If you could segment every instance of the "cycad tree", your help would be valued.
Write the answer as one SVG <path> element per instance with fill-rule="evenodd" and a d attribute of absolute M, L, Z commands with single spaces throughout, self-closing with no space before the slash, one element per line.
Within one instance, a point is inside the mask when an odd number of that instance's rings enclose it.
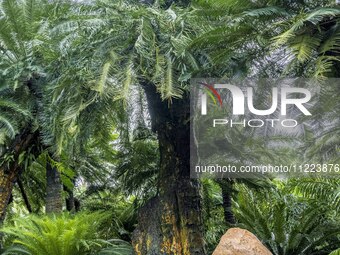
<path fill-rule="evenodd" d="M 319 200 L 316 205 L 313 201 L 305 201 L 291 195 L 287 195 L 283 190 L 271 189 L 271 192 L 266 194 L 242 190 L 239 195 L 239 200 L 236 204 L 234 211 L 240 226 L 247 229 L 256 235 L 271 251 L 274 255 L 327 254 L 335 248 L 339 240 L 338 237 L 340 230 L 339 226 L 335 220 L 327 214 L 327 204 L 322 204 Z"/>
<path fill-rule="evenodd" d="M 335 5 L 335 1 L 330 1 L 326 4 L 317 8 L 306 8 L 300 13 L 295 15 L 280 25 L 281 33 L 274 38 L 274 46 L 279 46 L 285 48 L 289 55 L 290 60 L 285 71 L 292 73 L 293 69 L 298 70 L 297 74 L 307 77 L 313 77 L 326 80 L 325 84 L 321 86 L 318 98 L 318 104 L 313 107 L 312 112 L 313 115 L 312 124 L 305 128 L 305 142 L 303 146 L 305 160 L 321 163 L 326 163 L 337 164 L 339 161 L 339 104 L 338 100 L 340 92 L 337 80 L 332 79 L 328 80 L 325 78 L 339 78 L 340 44 L 340 34 L 339 25 L 340 9 Z M 292 189 L 299 195 L 312 199 L 322 200 L 327 202 L 331 209 L 339 211 L 339 182 L 336 176 L 332 176 L 337 179 L 328 179 L 322 178 L 295 180 L 291 182 Z"/>
<path fill-rule="evenodd" d="M 61 105 L 53 104 L 54 100 L 51 90 L 55 80 L 63 80 L 65 76 L 60 77 L 60 69 L 71 62 L 61 61 L 62 57 L 61 53 L 63 49 L 60 35 L 61 31 L 52 28 L 59 24 L 61 20 L 70 14 L 70 3 L 65 1 L 52 2 L 45 0 L 9 1 L 5 0 L 1 2 L 1 13 L 0 17 L 1 27 L 0 36 L 1 54 L 0 58 L 1 74 L 1 94 L 3 104 L 0 108 L 1 112 L 1 129 L 7 132 L 2 135 L 3 146 L 1 152 L 2 189 L 1 212 L 3 217 L 14 184 L 19 174 L 33 163 L 42 152 L 48 151 L 44 166 L 49 183 L 46 187 L 47 191 L 46 199 L 47 211 L 62 211 L 62 193 L 60 180 L 64 176 L 59 176 L 63 169 L 62 164 L 57 162 L 62 160 L 67 169 L 78 167 L 94 170 L 94 166 L 85 159 L 90 157 L 85 148 L 90 136 L 94 134 L 101 136 L 101 141 L 105 141 L 104 148 L 109 141 L 108 136 L 104 137 L 104 133 L 108 134 L 112 127 L 110 123 L 103 125 L 104 115 L 99 115 L 100 123 L 94 117 L 89 118 L 89 112 L 101 111 L 101 107 L 108 103 L 93 104 L 91 109 L 88 108 L 77 123 L 72 122 L 72 126 L 66 130 L 59 127 L 73 119 L 72 111 L 63 112 L 65 108 Z M 81 124 L 90 127 L 89 123 L 98 123 L 94 128 L 85 130 Z M 84 132 L 76 138 L 72 134 L 80 128 Z M 67 101 L 71 102 L 75 95 L 68 95 Z M 77 148 L 71 147 L 76 144 L 81 144 Z M 68 109 L 77 107 L 73 104 Z M 65 113 L 61 119 L 60 112 Z M 68 144 L 59 141 L 68 141 Z M 23 183 L 29 183 L 25 179 Z M 11 102 L 5 104 L 6 100 Z"/>
<path fill-rule="evenodd" d="M 86 86 L 100 97 L 105 97 L 108 91 L 112 91 L 115 99 L 120 99 L 127 107 L 131 98 L 133 84 L 141 86 L 145 93 L 150 113 L 152 130 L 157 133 L 160 154 L 158 192 L 157 196 L 149 201 L 140 212 L 139 223 L 134 236 L 134 248 L 137 253 L 146 254 L 205 254 L 200 211 L 200 202 L 198 182 L 191 179 L 189 166 L 190 134 L 189 116 L 190 110 L 188 88 L 189 80 L 199 69 L 202 62 L 207 63 L 205 57 L 189 51 L 188 47 L 194 38 L 205 28 L 199 24 L 198 16 L 193 9 L 173 6 L 166 6 L 155 4 L 151 6 L 127 2 L 121 3 L 114 3 L 110 1 L 99 1 L 97 7 L 88 5 L 90 15 L 80 23 L 81 31 L 78 35 L 85 42 L 80 45 L 78 39 L 74 40 L 76 47 L 82 48 L 90 55 L 86 60 L 90 66 L 100 66 L 101 72 L 95 82 L 88 81 Z M 64 87 L 60 87 L 60 92 L 63 88 L 65 93 L 71 93 L 78 88 L 66 86 L 66 82 Z M 78 26 L 79 22 L 71 23 L 71 26 Z"/>
<path fill-rule="evenodd" d="M 320 5 L 314 8 L 304 8 L 299 13 L 295 13 L 288 19 L 277 24 L 277 28 L 280 33 L 273 38 L 274 43 L 273 47 L 280 47 L 286 50 L 286 72 L 292 72 L 296 75 L 307 77 L 338 77 L 339 51 L 339 24 L 338 19 L 340 15 L 340 10 L 335 5 L 332 0 L 328 4 Z"/>
<path fill-rule="evenodd" d="M 39 77 L 43 77 L 44 73 L 41 64 L 41 45 L 47 40 L 45 31 L 46 25 L 45 18 L 50 14 L 51 8 L 47 1 L 12 1 L 4 0 L 0 2 L 1 9 L 0 20 L 1 26 L 0 37 L 1 53 L 0 57 L 1 75 L 1 94 L 2 100 L 9 100 L 11 101 L 1 108 L 1 114 L 3 122 L 2 131 L 7 125 L 7 130 L 11 130 L 12 134 L 8 132 L 3 135 L 7 137 L 3 144 L 6 149 L 2 150 L 1 161 L 1 199 L 0 208 L 1 220 L 3 220 L 6 208 L 13 186 L 21 169 L 20 162 L 24 157 L 26 152 L 30 149 L 33 154 L 39 153 L 39 134 L 36 123 L 38 103 L 40 100 L 40 95 L 37 86 L 39 82 Z M 16 102 L 20 102 L 23 108 L 20 114 L 13 112 Z M 6 118 L 11 112 L 16 115 L 11 115 L 11 121 Z M 27 113 L 26 117 L 21 113 Z M 8 128 L 12 126 L 17 128 Z"/>

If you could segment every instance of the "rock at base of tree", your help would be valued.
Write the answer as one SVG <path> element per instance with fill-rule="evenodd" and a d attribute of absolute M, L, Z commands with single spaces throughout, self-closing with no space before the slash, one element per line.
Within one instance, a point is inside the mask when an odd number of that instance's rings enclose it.
<path fill-rule="evenodd" d="M 255 235 L 248 231 L 243 229 L 237 228 L 231 228 L 223 235 L 221 239 L 219 244 L 215 250 L 212 255 L 273 255 L 259 240 Z"/>

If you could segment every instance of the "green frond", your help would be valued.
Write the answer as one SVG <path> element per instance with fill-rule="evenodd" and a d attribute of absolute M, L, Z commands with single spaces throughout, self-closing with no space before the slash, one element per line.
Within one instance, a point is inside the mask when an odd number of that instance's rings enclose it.
<path fill-rule="evenodd" d="M 143 67 L 149 63 L 147 62 L 153 62 L 153 57 L 155 56 L 156 44 L 156 36 L 151 22 L 153 22 L 147 17 L 141 17 L 140 21 L 140 25 L 138 29 L 139 34 L 136 41 L 134 46 L 136 50 L 136 52 L 145 60 L 142 60 L 142 68 L 148 68 L 148 66 Z"/>
<path fill-rule="evenodd" d="M 3 126 L 2 128 L 4 128 L 7 132 L 9 136 L 9 137 L 13 138 L 16 134 L 17 130 L 13 125 L 9 119 L 4 116 L 1 116 L 0 114 L 0 123 L 4 124 L 2 126 Z M 1 126 L 0 127 L 1 129 Z"/>
<path fill-rule="evenodd" d="M 267 194 L 256 193 L 242 189 L 235 204 L 234 212 L 236 217 L 239 221 L 239 226 L 247 229 L 256 235 L 271 251 L 275 255 L 285 254 L 290 255 L 310 254 L 311 251 L 317 251 L 321 245 L 324 250 L 330 244 L 326 241 L 331 240 L 337 236 L 340 232 L 340 228 L 325 217 L 319 217 L 324 214 L 326 208 L 321 205 L 316 207 L 314 203 L 306 203 L 293 196 L 282 194 L 282 191 L 274 190 Z"/>
<path fill-rule="evenodd" d="M 56 161 L 49 157 L 48 156 L 49 161 L 52 165 L 52 166 L 56 167 L 56 168 L 61 175 L 61 178 L 62 184 L 70 190 L 73 190 L 74 186 L 74 184 L 72 180 L 75 178 L 76 174 L 74 170 L 70 168 L 70 166 L 66 164 L 62 161 Z"/>
<path fill-rule="evenodd" d="M 291 15 L 283 8 L 282 8 L 275 6 L 270 6 L 268 7 L 267 7 L 256 9 L 245 11 L 243 16 L 247 16 L 252 17 L 261 18 L 269 16 L 282 17 L 288 17 Z"/>
<path fill-rule="evenodd" d="M 338 249 L 334 251 L 329 254 L 330 255 L 340 255 L 340 249 Z"/>
<path fill-rule="evenodd" d="M 130 243 L 120 240 L 110 240 L 108 243 L 109 247 L 107 248 L 102 249 L 98 254 L 99 255 L 131 255 L 133 251 Z"/>
<path fill-rule="evenodd" d="M 307 198 L 311 198 L 313 199 L 327 202 L 330 206 L 336 210 L 339 210 L 340 206 L 340 198 L 339 200 L 340 194 L 340 181 L 337 179 L 327 179 L 317 178 L 315 179 L 303 179 L 293 182 L 292 183 L 292 188 L 296 194 L 300 194 Z"/>
<path fill-rule="evenodd" d="M 334 66 L 334 62 L 339 61 L 340 61 L 339 58 L 330 56 L 322 56 L 318 57 L 315 63 L 315 70 L 314 77 L 328 77 L 329 75 L 333 70 Z"/>
<path fill-rule="evenodd" d="M 306 17 L 305 21 L 308 21 L 315 25 L 319 23 L 325 19 L 325 18 L 336 17 L 339 15 L 340 15 L 340 10 L 336 8 L 321 8 L 319 9 L 314 11 L 307 16 Z"/>
<path fill-rule="evenodd" d="M 130 60 L 126 68 L 125 76 L 124 80 L 121 94 L 123 99 L 126 101 L 128 99 L 131 86 L 134 80 L 133 72 L 134 68 L 133 69 L 133 64 L 132 60 Z"/>
<path fill-rule="evenodd" d="M 120 240 L 112 240 L 106 241 L 99 238 L 97 231 L 101 223 L 107 216 L 102 213 L 93 213 L 89 214 L 83 213 L 72 216 L 68 214 L 47 216 L 40 217 L 36 216 L 31 216 L 23 218 L 16 218 L 13 226 L 4 227 L 1 231 L 10 237 L 14 237 L 13 242 L 14 245 L 7 249 L 4 254 L 22 254 L 39 255 L 43 254 L 58 255 L 92 255 L 94 251 L 101 252 L 101 250 L 105 252 L 115 252 L 122 251 L 126 252 L 131 251 L 131 246 L 125 242 Z"/>
<path fill-rule="evenodd" d="M 296 32 L 304 26 L 304 16 L 300 17 L 299 17 L 289 29 L 278 35 L 273 38 L 273 46 L 276 47 L 276 48 L 285 44 L 291 39 L 294 38 Z"/>
<path fill-rule="evenodd" d="M 103 94 L 104 89 L 107 81 L 109 72 L 111 65 L 111 61 L 107 61 L 103 66 L 101 76 L 98 82 L 96 87 L 93 89 L 101 94 Z"/>
<path fill-rule="evenodd" d="M 13 246 L 11 247 L 2 253 L 4 255 L 16 255 L 20 254 L 25 255 L 32 255 L 32 253 L 28 251 L 24 248 L 20 246 Z"/>
<path fill-rule="evenodd" d="M 9 109 L 13 111 L 17 114 L 19 114 L 26 117 L 30 117 L 31 115 L 30 111 L 27 109 L 26 109 L 19 104 L 12 100 L 0 99 L 0 108 L 5 109 Z"/>
<path fill-rule="evenodd" d="M 174 87 L 173 80 L 173 65 L 172 61 L 170 57 L 168 57 L 167 60 L 167 68 L 166 77 L 164 83 L 164 89 L 162 89 L 162 98 L 165 99 L 170 99 L 172 96 Z"/>
<path fill-rule="evenodd" d="M 249 0 L 200 0 L 199 0 L 194 1 L 200 4 L 203 8 L 207 8 L 218 10 L 222 10 L 225 12 L 227 11 L 233 13 L 239 13 L 245 10 L 250 9 L 255 6 L 254 2 Z"/>
<path fill-rule="evenodd" d="M 155 67 L 154 74 L 152 79 L 157 83 L 160 83 L 162 79 L 163 75 L 164 66 L 166 65 L 166 59 L 164 55 L 160 54 L 160 49 L 157 47 L 155 51 Z"/>
<path fill-rule="evenodd" d="M 174 84 L 173 64 L 173 63 L 170 57 L 168 57 L 167 60 L 167 66 L 165 79 L 163 83 L 161 84 L 159 88 L 161 93 L 162 99 L 171 99 L 172 97 L 176 98 L 180 98 L 182 93 L 180 89 Z"/>
<path fill-rule="evenodd" d="M 290 42 L 290 46 L 292 50 L 293 53 L 300 62 L 304 62 L 311 58 L 317 50 L 320 44 L 321 40 L 321 38 L 304 34 L 299 36 L 295 36 Z"/>
<path fill-rule="evenodd" d="M 21 7 L 18 3 L 17 1 L 3 0 L 2 0 L 1 4 L 1 8 L 2 10 L 5 14 L 10 25 L 13 30 L 13 31 L 21 40 L 25 38 L 21 37 L 25 34 L 23 30 L 23 25 L 18 18 L 19 16 L 20 18 L 24 17 L 23 9 Z"/>

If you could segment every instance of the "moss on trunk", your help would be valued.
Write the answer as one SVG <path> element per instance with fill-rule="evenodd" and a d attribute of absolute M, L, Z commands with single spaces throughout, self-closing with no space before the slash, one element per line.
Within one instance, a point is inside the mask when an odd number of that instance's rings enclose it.
<path fill-rule="evenodd" d="M 134 233 L 133 242 L 136 254 L 149 255 L 158 255 L 162 254 L 177 255 L 204 255 L 203 225 L 201 215 L 201 207 L 198 180 L 190 178 L 190 121 L 189 123 L 190 112 L 189 95 L 185 94 L 182 99 L 173 99 L 171 103 L 167 101 L 162 101 L 154 85 L 146 82 L 142 82 L 146 95 L 152 122 L 152 130 L 157 133 L 159 144 L 160 153 L 159 194 L 145 205 L 139 212 L 139 221 L 138 226 Z"/>

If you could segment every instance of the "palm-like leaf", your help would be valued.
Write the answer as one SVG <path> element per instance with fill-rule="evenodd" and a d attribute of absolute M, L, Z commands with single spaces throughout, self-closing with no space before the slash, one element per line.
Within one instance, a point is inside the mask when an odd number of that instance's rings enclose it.
<path fill-rule="evenodd" d="M 239 220 L 240 226 L 244 227 L 254 233 L 273 253 L 278 255 L 299 254 L 312 254 L 325 251 L 331 248 L 331 242 L 339 233 L 340 229 L 335 223 L 329 220 L 325 214 L 325 207 L 319 206 L 317 207 L 313 204 L 307 204 L 297 200 L 294 197 L 281 194 L 274 190 L 269 195 L 261 196 L 249 191 L 243 191 L 239 201 L 235 210 L 236 217 Z"/>
<path fill-rule="evenodd" d="M 46 216 L 42 217 L 32 216 L 24 218 L 19 218 L 14 221 L 15 226 L 9 226 L 2 229 L 2 232 L 13 238 L 13 245 L 2 254 L 28 254 L 32 255 L 51 254 L 60 255 L 93 254 L 94 251 L 100 251 L 102 247 L 105 247 L 102 254 L 116 254 L 121 251 L 127 254 L 131 253 L 131 249 L 125 242 L 118 240 L 106 241 L 99 239 L 95 233 L 105 217 L 103 214 L 97 213 L 87 214 L 83 213 L 76 216 L 65 215 L 55 216 Z M 104 253 L 109 251 L 112 253 Z"/>
<path fill-rule="evenodd" d="M 315 199 L 315 201 L 323 201 L 327 203 L 333 210 L 338 211 L 340 210 L 340 183 L 339 179 L 314 178 L 316 179 L 308 179 L 292 180 L 289 185 L 292 191 L 294 191 L 297 195 L 301 195 L 307 198 L 311 199 Z"/>
<path fill-rule="evenodd" d="M 338 18 L 340 14 L 339 9 L 335 8 L 323 7 L 295 15 L 287 21 L 280 24 L 279 27 L 283 27 L 283 32 L 274 38 L 274 43 L 275 47 L 282 46 L 286 46 L 290 50 L 290 54 L 293 56 L 292 60 L 298 62 L 295 64 L 300 64 L 311 63 L 308 65 L 309 71 L 305 72 L 311 75 L 314 71 L 314 75 L 319 76 L 337 76 L 335 70 L 339 57 L 337 53 L 339 50 L 339 39 Z"/>

